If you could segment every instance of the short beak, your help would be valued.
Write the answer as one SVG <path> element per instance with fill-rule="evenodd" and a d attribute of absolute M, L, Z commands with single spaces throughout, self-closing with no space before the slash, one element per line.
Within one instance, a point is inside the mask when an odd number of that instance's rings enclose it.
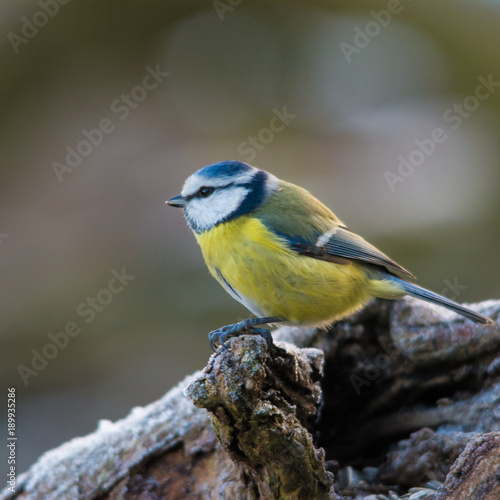
<path fill-rule="evenodd" d="M 166 201 L 166 205 L 167 204 L 174 207 L 183 208 L 185 207 L 185 201 L 182 195 L 178 195 Z"/>

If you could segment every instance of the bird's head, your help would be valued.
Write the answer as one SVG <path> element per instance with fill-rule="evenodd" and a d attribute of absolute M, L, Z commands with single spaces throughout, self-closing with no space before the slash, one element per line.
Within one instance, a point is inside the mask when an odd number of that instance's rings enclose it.
<path fill-rule="evenodd" d="M 198 233 L 208 230 L 220 223 L 232 220 L 261 206 L 278 186 L 279 180 L 271 174 L 239 161 L 224 161 L 207 166 L 197 171 L 186 179 L 181 194 L 170 199 L 166 203 L 172 206 L 185 209 L 185 216 L 190 227 Z"/>

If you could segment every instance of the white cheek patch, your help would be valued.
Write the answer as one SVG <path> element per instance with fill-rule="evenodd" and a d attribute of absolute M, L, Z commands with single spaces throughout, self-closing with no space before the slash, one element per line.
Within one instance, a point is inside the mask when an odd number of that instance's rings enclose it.
<path fill-rule="evenodd" d="M 245 198 L 249 190 L 243 187 L 235 187 L 237 186 L 219 191 L 215 191 L 212 195 L 207 198 L 194 198 L 190 200 L 186 208 L 186 214 L 188 218 L 196 223 L 196 228 L 200 231 L 206 230 L 212 227 L 238 209 L 242 202 Z"/>

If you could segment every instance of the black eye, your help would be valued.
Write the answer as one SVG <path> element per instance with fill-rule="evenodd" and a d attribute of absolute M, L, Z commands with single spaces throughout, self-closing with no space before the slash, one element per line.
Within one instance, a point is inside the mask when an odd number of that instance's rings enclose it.
<path fill-rule="evenodd" d="M 197 193 L 197 196 L 201 198 L 205 198 L 209 196 L 214 192 L 215 189 L 216 188 L 212 187 L 202 186 Z"/>

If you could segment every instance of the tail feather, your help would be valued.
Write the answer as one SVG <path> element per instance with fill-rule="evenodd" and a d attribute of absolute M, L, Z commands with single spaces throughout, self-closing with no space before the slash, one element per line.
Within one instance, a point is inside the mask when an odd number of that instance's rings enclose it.
<path fill-rule="evenodd" d="M 428 302 L 437 304 L 453 311 L 475 322 L 485 324 L 496 324 L 493 320 L 479 313 L 473 311 L 447 298 L 416 285 L 394 276 L 391 276 L 391 281 L 395 282 L 400 287 L 409 295 Z"/>

